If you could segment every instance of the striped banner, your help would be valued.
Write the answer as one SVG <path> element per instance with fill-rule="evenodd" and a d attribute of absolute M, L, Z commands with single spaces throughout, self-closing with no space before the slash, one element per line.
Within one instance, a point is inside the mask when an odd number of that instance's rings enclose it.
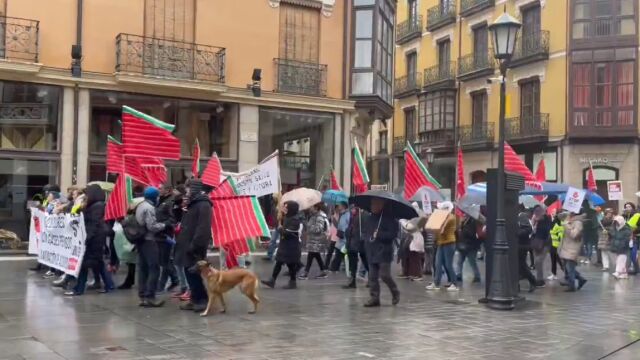
<path fill-rule="evenodd" d="M 132 181 L 130 177 L 126 177 L 123 173 L 119 174 L 113 189 L 107 200 L 105 207 L 105 220 L 117 220 L 125 217 L 127 213 L 128 205 L 132 200 Z"/>
<path fill-rule="evenodd" d="M 106 171 L 110 173 L 116 173 L 118 174 L 124 172 L 124 150 L 122 144 L 112 137 L 108 135 L 107 142 L 106 167 Z"/>
<path fill-rule="evenodd" d="M 410 143 L 407 143 L 404 151 L 405 167 L 404 190 L 403 195 L 405 199 L 410 199 L 417 192 L 420 187 L 425 186 L 438 190 L 441 186 L 430 174 L 425 166 L 415 152 Z"/>
<path fill-rule="evenodd" d="M 354 139 L 353 155 L 352 168 L 352 180 L 354 187 L 354 193 L 357 194 L 362 193 L 367 191 L 370 180 L 363 157 L 360 150 L 358 145 L 357 140 Z"/>
<path fill-rule="evenodd" d="M 201 178 L 203 183 L 212 187 L 217 188 L 220 184 L 220 178 L 222 169 L 221 168 L 221 164 L 216 152 L 214 152 L 209 160 L 205 169 L 202 174 Z"/>
<path fill-rule="evenodd" d="M 238 246 L 248 251 L 247 238 L 258 237 L 270 237 L 269 230 L 256 196 L 236 196 L 234 197 L 224 197 L 216 198 L 213 202 L 213 208 L 212 231 L 214 243 L 217 247 L 222 247 L 235 242 L 239 242 Z"/>
<path fill-rule="evenodd" d="M 122 137 L 124 149 L 124 154 L 137 157 L 149 157 L 154 158 L 180 160 L 180 140 L 170 133 L 175 129 L 174 125 L 169 124 L 127 106 L 123 106 L 122 117 Z"/>

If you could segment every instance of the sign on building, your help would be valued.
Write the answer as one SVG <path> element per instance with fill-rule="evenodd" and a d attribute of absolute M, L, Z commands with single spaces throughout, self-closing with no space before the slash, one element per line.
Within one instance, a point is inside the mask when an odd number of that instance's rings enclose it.
<path fill-rule="evenodd" d="M 623 198 L 622 182 L 620 181 L 609 181 L 607 182 L 608 192 L 608 197 L 610 201 L 622 200 Z"/>

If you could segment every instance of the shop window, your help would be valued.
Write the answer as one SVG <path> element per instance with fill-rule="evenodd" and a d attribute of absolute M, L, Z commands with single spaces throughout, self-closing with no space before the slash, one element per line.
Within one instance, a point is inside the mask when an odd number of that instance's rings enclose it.
<path fill-rule="evenodd" d="M 58 150 L 58 128 L 60 93 L 60 87 L 26 83 L 0 82 L 1 101 L 0 106 L 0 148 L 4 150 L 27 150 L 50 151 Z"/>

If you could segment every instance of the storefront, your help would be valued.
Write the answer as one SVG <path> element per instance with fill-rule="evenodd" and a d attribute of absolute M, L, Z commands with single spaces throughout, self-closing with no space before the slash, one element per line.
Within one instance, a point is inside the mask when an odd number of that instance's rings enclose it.
<path fill-rule="evenodd" d="M 181 160 L 166 162 L 170 182 L 177 184 L 183 183 L 192 176 L 191 169 L 193 147 L 197 138 L 201 152 L 201 166 L 205 165 L 207 160 L 213 152 L 217 153 L 221 160 L 223 168 L 228 171 L 237 171 L 239 108 L 237 104 L 220 102 L 208 102 L 116 92 L 96 91 L 90 91 L 91 113 L 89 140 L 89 181 L 108 179 L 105 166 L 107 136 L 112 135 L 119 139 L 121 130 L 120 123 L 122 105 L 126 105 L 177 126 L 174 133 L 181 141 Z"/>
<path fill-rule="evenodd" d="M 60 144 L 59 140 L 62 91 L 60 87 L 28 83 L 1 81 L 0 86 L 0 228 L 14 232 L 24 241 L 28 236 L 27 231 L 29 218 L 26 203 L 41 192 L 43 186 L 49 183 L 57 183 L 59 178 Z M 0 250 L 5 245 L 0 243 Z"/>

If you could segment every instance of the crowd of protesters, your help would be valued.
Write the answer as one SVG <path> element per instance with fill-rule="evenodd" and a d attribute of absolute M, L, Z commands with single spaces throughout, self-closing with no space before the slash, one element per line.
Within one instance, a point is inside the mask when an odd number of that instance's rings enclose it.
<path fill-rule="evenodd" d="M 430 276 L 426 290 L 457 291 L 464 281 L 463 270 L 465 262 L 472 270 L 471 284 L 483 281 L 477 261 L 481 259 L 487 231 L 483 214 L 473 217 L 454 211 L 453 203 L 446 201 L 433 205 L 448 214 L 441 231 L 424 231 L 428 216 L 413 204 L 419 217 L 397 221 L 381 212 L 385 200 L 372 201 L 370 213 L 343 202 L 330 206 L 319 203 L 302 212 L 297 202 L 289 201 L 278 207 L 278 196 L 261 199 L 268 224 L 274 229 L 265 260 L 275 260 L 271 276 L 261 282 L 273 289 L 282 270 L 286 265 L 288 281 L 284 289 L 297 289 L 297 280 L 321 279 L 343 271 L 348 275 L 344 289 L 356 289 L 358 277 L 365 280 L 371 296 L 364 306 L 380 306 L 380 279 L 389 287 L 393 304 L 398 304 L 400 293 L 391 273 L 394 258 L 401 266 L 396 277 L 419 282 Z M 64 196 L 57 185 L 46 185 L 41 208 L 51 214 L 83 214 L 87 236 L 84 259 L 77 279 L 37 265 L 33 270 L 46 270 L 43 278 L 59 277 L 51 284 L 65 289 L 68 296 L 80 296 L 89 288 L 106 294 L 116 289 L 112 276 L 120 267 L 127 267 L 125 280 L 117 288 L 122 290 L 131 289 L 136 283 L 141 307 L 160 307 L 165 303 L 156 294 L 170 291 L 172 297 L 182 300 L 181 309 L 201 312 L 206 306 L 207 294 L 199 274 L 189 270 L 200 260 L 205 259 L 212 243 L 211 228 L 212 203 L 207 193 L 212 189 L 195 178 L 184 186 L 137 189 L 137 195 L 144 200 L 131 206 L 128 217 L 108 222 L 104 221 L 105 192 L 97 183 L 84 188 L 70 187 Z M 517 224 L 519 276 L 529 282 L 529 291 L 544 287 L 548 282 L 559 281 L 570 292 L 579 290 L 588 282 L 577 269 L 579 265 L 596 264 L 619 280 L 638 273 L 638 238 L 640 215 L 632 203 L 625 204 L 622 214 L 618 215 L 611 209 L 591 208 L 586 201 L 580 214 L 563 213 L 549 214 L 541 204 L 519 214 Z M 547 257 L 551 263 L 551 274 L 545 277 Z M 238 266 L 249 264 L 242 255 Z M 94 277 L 92 283 L 88 283 L 90 271 Z M 302 256 L 304 250 L 307 254 L 305 265 Z M 131 239 L 136 230 L 140 238 Z"/>

